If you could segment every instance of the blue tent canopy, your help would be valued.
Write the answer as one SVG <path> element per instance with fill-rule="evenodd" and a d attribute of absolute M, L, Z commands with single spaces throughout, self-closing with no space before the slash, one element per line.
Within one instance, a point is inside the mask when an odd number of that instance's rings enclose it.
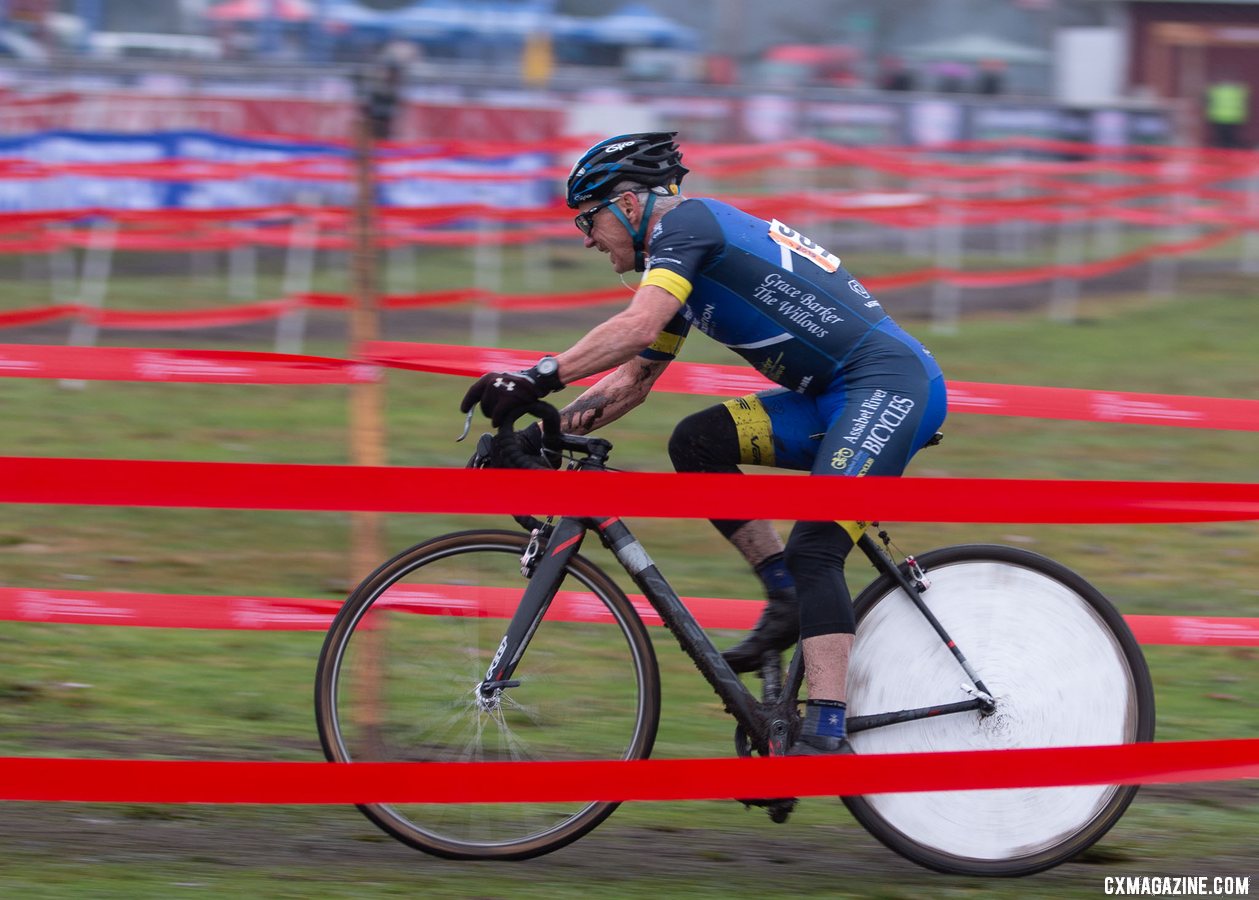
<path fill-rule="evenodd" d="M 388 31 L 391 27 L 391 14 L 364 7 L 353 0 L 311 0 L 313 17 L 324 24 L 354 28 L 368 28 Z"/>
<path fill-rule="evenodd" d="M 700 43 L 699 33 L 696 29 L 681 25 L 642 3 L 630 2 L 607 16 L 593 19 L 568 18 L 556 32 L 571 38 L 607 44 L 636 45 L 696 49 Z"/>
<path fill-rule="evenodd" d="M 641 3 L 631 2 L 605 17 L 585 18 L 555 14 L 553 0 L 513 3 L 508 0 L 425 0 L 405 8 L 386 13 L 368 11 L 349 0 L 322 0 L 333 5 L 332 16 L 353 25 L 358 23 L 343 12 L 348 7 L 355 7 L 369 16 L 373 24 L 380 22 L 397 35 L 422 40 L 512 39 L 520 40 L 539 33 L 551 34 L 555 39 L 611 45 L 644 45 L 660 47 L 695 48 L 700 44 L 699 34 L 695 29 L 680 25 Z"/>
<path fill-rule="evenodd" d="M 550 31 L 555 17 L 552 13 L 553 4 L 548 0 L 527 4 L 502 2 L 502 0 L 426 0 L 421 3 L 387 14 L 391 27 L 396 34 L 418 38 L 448 38 L 464 37 L 501 38 L 506 37 L 523 38 L 531 34 Z"/>
<path fill-rule="evenodd" d="M 700 33 L 659 14 L 642 2 L 630 2 L 606 16 L 594 18 L 560 15 L 555 12 L 556 0 L 421 0 L 407 7 L 386 12 L 368 8 L 353 0 L 309 0 L 312 23 L 322 35 L 337 31 L 386 35 L 418 41 L 431 47 L 468 51 L 521 44 L 533 35 L 546 34 L 571 48 L 588 48 L 601 52 L 610 48 L 645 47 L 694 50 L 700 48 Z"/>

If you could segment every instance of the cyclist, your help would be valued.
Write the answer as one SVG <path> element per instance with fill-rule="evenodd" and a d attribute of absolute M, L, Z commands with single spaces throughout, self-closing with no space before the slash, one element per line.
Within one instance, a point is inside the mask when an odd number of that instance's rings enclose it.
<path fill-rule="evenodd" d="M 469 389 L 460 406 L 465 413 L 478 404 L 496 426 L 512 412 L 582 377 L 613 370 L 561 411 L 563 430 L 581 435 L 612 422 L 642 403 L 693 327 L 726 345 L 780 387 L 722 403 L 688 416 L 677 425 L 668 444 L 671 461 L 679 472 L 738 472 L 742 463 L 811 471 L 815 475 L 899 475 L 944 421 L 946 397 L 941 369 L 927 350 L 896 324 L 832 253 L 775 219 L 767 222 L 714 199 L 682 197 L 679 187 L 687 169 L 671 132 L 617 135 L 593 146 L 575 163 L 567 182 L 567 201 L 587 246 L 608 254 L 614 272 L 646 272 L 628 307 L 593 329 L 569 349 L 524 371 L 487 373 Z M 769 521 L 723 519 L 712 523 L 746 558 L 764 584 L 769 603 L 749 636 L 723 655 L 736 671 L 757 670 L 764 655 L 802 641 L 808 694 L 802 736 L 789 750 L 795 755 L 845 751 L 846 673 L 855 630 L 852 602 L 844 580 L 844 562 L 865 523 L 834 521 L 796 522 L 785 545 Z M 536 424 L 523 432 L 535 449 L 540 447 L 540 429 Z"/>

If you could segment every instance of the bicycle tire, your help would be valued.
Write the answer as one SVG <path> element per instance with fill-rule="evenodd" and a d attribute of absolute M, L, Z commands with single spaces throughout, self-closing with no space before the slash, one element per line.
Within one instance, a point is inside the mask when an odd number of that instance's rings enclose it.
<path fill-rule="evenodd" d="M 399 554 L 366 579 L 347 600 L 330 627 L 319 658 L 315 695 L 316 718 L 325 756 L 333 762 L 641 759 L 650 755 L 660 716 L 660 677 L 650 638 L 631 602 L 606 573 L 579 555 L 568 564 L 560 592 L 537 628 L 513 677 L 522 683 L 501 692 L 501 703 L 488 710 L 478 703 L 476 687 L 485 676 L 525 582 L 518 561 L 528 542 L 524 534 L 502 531 L 466 531 L 430 540 Z M 361 804 L 358 809 L 388 834 L 419 850 L 451 859 L 524 859 L 551 852 L 587 834 L 617 808 L 616 802 L 583 801 L 572 803 L 512 804 Z"/>
<path fill-rule="evenodd" d="M 851 736 L 855 753 L 882 753 L 1111 744 L 1151 741 L 1154 733 L 1154 692 L 1143 654 L 1121 615 L 1099 591 L 1065 566 L 1028 550 L 992 545 L 963 545 L 935 550 L 917 557 L 931 585 L 922 596 L 997 700 L 997 711 L 986 718 L 977 711 L 870 729 Z M 1136 794 L 1137 785 L 885 794 L 843 798 L 855 818 L 876 838 L 898 854 L 928 868 L 954 874 L 1018 877 L 1047 869 L 1071 859 L 1095 843 L 1118 821 Z M 890 577 L 883 575 L 856 599 L 857 638 L 849 670 L 849 712 L 854 716 L 967 699 L 957 685 L 968 680 L 943 643 Z"/>

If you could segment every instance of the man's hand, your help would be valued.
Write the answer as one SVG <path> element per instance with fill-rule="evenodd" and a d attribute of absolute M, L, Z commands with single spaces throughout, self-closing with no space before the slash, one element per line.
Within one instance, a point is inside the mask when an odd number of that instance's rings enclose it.
<path fill-rule="evenodd" d="M 518 410 L 529 406 L 548 394 L 563 387 L 558 378 L 553 359 L 548 357 L 530 369 L 518 372 L 494 372 L 484 375 L 470 387 L 460 404 L 460 411 L 466 413 L 479 403 L 482 413 L 488 417 L 494 427 L 498 427 Z"/>
<path fill-rule="evenodd" d="M 526 454 L 539 457 L 553 469 L 559 469 L 563 458 L 559 452 L 544 450 L 543 431 L 540 422 L 535 422 L 522 430 L 515 432 L 515 439 L 522 450 Z"/>

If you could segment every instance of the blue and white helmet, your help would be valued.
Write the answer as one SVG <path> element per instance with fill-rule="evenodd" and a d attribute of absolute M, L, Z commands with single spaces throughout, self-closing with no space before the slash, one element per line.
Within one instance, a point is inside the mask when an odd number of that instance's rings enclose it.
<path fill-rule="evenodd" d="M 581 156 L 574 166 L 567 181 L 566 200 L 570 208 L 577 208 L 582 202 L 605 198 L 621 181 L 634 181 L 647 187 L 670 186 L 676 191 L 688 169 L 681 165 L 682 154 L 673 140 L 677 132 L 623 134 L 609 138 L 594 145 Z"/>

